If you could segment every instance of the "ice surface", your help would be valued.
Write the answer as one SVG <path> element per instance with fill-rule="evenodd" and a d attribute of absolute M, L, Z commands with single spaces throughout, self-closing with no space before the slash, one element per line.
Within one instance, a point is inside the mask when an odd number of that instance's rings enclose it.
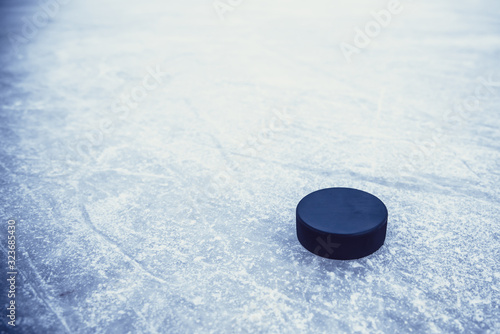
<path fill-rule="evenodd" d="M 31 30 L 25 27 L 41 9 L 37 1 L 10 1 L 1 3 L 0 137 L 1 226 L 11 218 L 17 219 L 19 283 L 17 333 L 157 333 L 308 332 L 313 333 L 500 332 L 500 171 L 500 4 L 495 1 L 402 1 L 402 10 L 348 63 L 339 46 L 343 42 L 354 45 L 355 30 L 374 20 L 370 13 L 388 8 L 386 1 L 232 1 L 232 10 L 218 14 L 211 1 L 63 1 L 47 23 Z M 331 261 L 310 254 L 296 241 L 294 206 L 309 192 L 331 186 L 355 187 L 373 193 L 384 201 L 390 213 L 386 244 L 371 256 L 355 261 Z M 6 289 L 2 278 L 2 329 L 8 331 L 5 321 Z M 0 231 L 2 258 L 6 259 L 6 227 Z"/>

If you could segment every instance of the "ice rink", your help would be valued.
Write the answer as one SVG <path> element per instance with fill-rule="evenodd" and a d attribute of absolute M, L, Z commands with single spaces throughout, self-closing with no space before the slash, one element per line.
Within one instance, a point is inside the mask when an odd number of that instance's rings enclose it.
<path fill-rule="evenodd" d="M 0 2 L 0 179 L 1 333 L 500 333 L 500 2 L 491 0 L 437 1 L 305 1 L 221 0 L 187 1 L 8 0 Z M 375 253 L 359 260 L 339 261 L 317 257 L 299 245 L 295 229 L 295 208 L 300 199 L 312 191 L 329 187 L 353 187 L 372 193 L 384 201 L 389 213 L 386 243 Z M 7 221 L 16 221 L 16 327 L 7 324 Z"/>

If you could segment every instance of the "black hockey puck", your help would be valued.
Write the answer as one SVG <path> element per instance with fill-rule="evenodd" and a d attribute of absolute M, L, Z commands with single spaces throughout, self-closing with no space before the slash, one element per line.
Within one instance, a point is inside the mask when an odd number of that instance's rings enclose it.
<path fill-rule="evenodd" d="M 299 203 L 296 210 L 296 224 L 298 240 L 306 249 L 315 254 L 326 258 L 343 260 L 356 259 L 372 254 L 382 246 L 385 240 L 388 215 L 387 209 L 383 202 L 375 196 L 360 190 L 349 188 L 329 188 L 316 191 L 304 197 Z"/>

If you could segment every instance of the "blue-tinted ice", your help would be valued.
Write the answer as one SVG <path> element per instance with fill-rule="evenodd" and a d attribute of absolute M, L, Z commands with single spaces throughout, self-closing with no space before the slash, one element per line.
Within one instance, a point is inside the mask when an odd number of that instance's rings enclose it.
<path fill-rule="evenodd" d="M 500 24 L 500 5 L 494 1 L 401 1 L 399 12 L 384 21 L 376 14 L 389 7 L 385 1 L 182 1 L 65 1 L 47 0 L 48 8 L 27 0 L 1 3 L 0 136 L 1 251 L 5 260 L 8 218 L 17 219 L 18 270 L 17 329 L 19 333 L 156 333 L 307 332 L 311 333 L 500 332 Z M 316 189 L 336 186 L 353 187 L 367 191 L 382 199 L 390 211 L 386 244 L 371 256 L 355 261 L 332 261 L 312 255 L 296 241 L 294 209 L 300 199 Z M 6 291 L 1 290 L 2 326 L 6 329 Z M 370 38 L 357 36 L 368 26 Z M 374 16 L 382 20 L 378 31 Z"/>

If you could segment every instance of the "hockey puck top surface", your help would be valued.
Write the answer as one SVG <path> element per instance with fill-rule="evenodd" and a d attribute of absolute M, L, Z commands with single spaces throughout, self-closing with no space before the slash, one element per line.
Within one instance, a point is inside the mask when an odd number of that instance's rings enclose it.
<path fill-rule="evenodd" d="M 329 258 L 338 259 L 350 259 L 359 258 L 370 254 L 377 250 L 384 243 L 388 214 L 387 208 L 382 201 L 373 195 L 360 190 L 349 188 L 328 188 L 316 191 L 306 196 L 299 202 L 296 212 L 297 231 L 298 239 L 305 248 L 318 255 Z"/>

